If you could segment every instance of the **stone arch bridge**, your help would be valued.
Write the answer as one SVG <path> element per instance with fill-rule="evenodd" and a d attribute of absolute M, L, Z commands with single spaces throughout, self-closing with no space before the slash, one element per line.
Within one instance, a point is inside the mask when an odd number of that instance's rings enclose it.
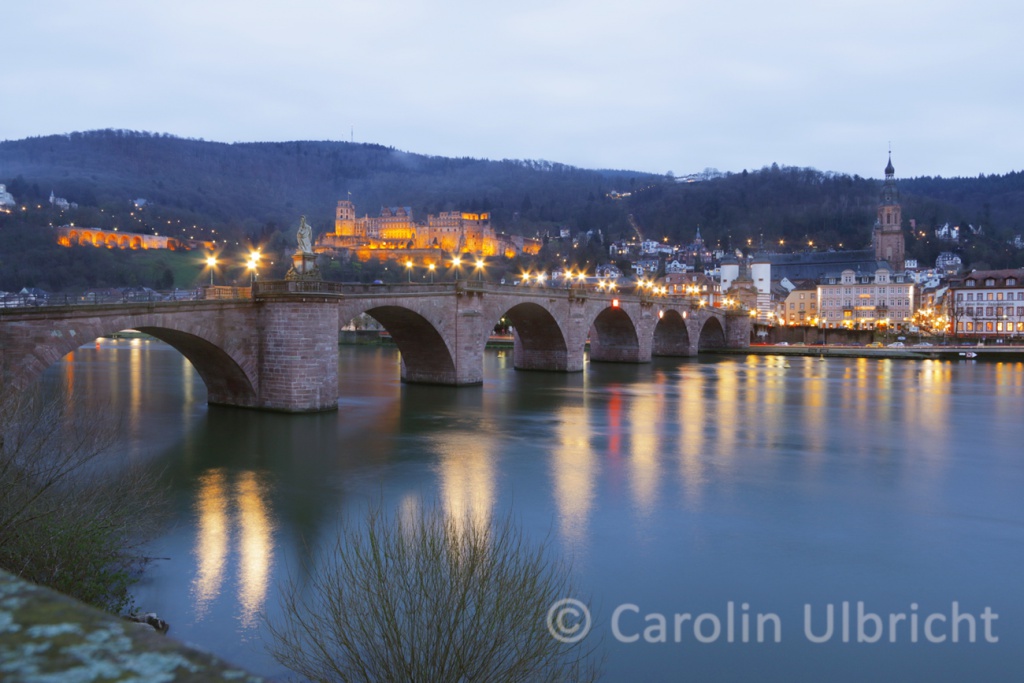
<path fill-rule="evenodd" d="M 693 299 L 603 294 L 589 291 L 505 286 L 473 281 L 424 285 L 342 285 L 335 282 L 256 282 L 248 299 L 62 306 L 0 310 L 0 372 L 5 396 L 30 386 L 47 367 L 81 345 L 124 329 L 135 329 L 167 342 L 188 358 L 207 386 L 209 403 L 292 412 L 331 410 L 338 406 L 338 330 L 363 312 L 378 320 L 391 335 L 402 355 L 402 381 L 454 385 L 481 383 L 484 347 L 495 325 L 504 317 L 514 329 L 514 364 L 517 369 L 569 372 L 584 370 L 584 350 L 589 339 L 591 361 L 643 363 L 657 355 L 688 356 L 704 349 L 747 346 L 751 324 L 748 314 L 696 306 Z"/>

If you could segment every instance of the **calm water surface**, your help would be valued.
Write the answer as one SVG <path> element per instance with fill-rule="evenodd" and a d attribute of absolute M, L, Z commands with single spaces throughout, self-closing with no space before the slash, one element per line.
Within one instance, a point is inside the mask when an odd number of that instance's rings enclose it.
<path fill-rule="evenodd" d="M 593 364 L 572 375 L 515 372 L 509 351 L 486 354 L 484 386 L 457 389 L 400 384 L 398 351 L 386 348 L 341 347 L 341 406 L 336 414 L 289 416 L 207 406 L 205 387 L 180 354 L 157 341 L 104 340 L 76 351 L 46 373 L 46 383 L 106 405 L 126 416 L 121 450 L 165 473 L 173 492 L 175 520 L 151 551 L 160 557 L 136 591 L 138 605 L 169 620 L 174 635 L 268 676 L 286 675 L 261 649 L 259 612 L 276 610 L 277 585 L 315 547 L 332 538 L 338 520 L 378 499 L 395 509 L 437 501 L 452 513 L 480 519 L 512 509 L 532 537 L 550 536 L 557 549 L 572 557 L 582 589 L 592 598 L 594 632 L 607 652 L 606 680 L 1020 681 L 1024 642 L 1024 366 L 999 364 L 763 357 L 660 359 L 648 366 Z M 885 620 L 879 642 L 857 642 L 857 602 Z M 959 618 L 957 643 L 952 643 L 953 602 L 976 622 L 973 644 L 967 616 Z M 849 642 L 843 642 L 842 602 L 850 602 Z M 620 634 L 638 642 L 618 642 L 611 627 L 617 607 Z M 890 643 L 889 613 L 904 614 Z M 946 642 L 928 643 L 923 623 L 933 614 L 931 634 Z M 994 642 L 986 642 L 985 607 L 999 617 L 988 622 Z M 689 614 L 675 643 L 675 614 Z M 666 617 L 665 643 L 658 640 L 658 614 Z M 825 639 L 829 605 L 833 605 L 833 637 Z M 873 640 L 875 625 L 868 615 L 863 634 Z M 759 613 L 765 636 L 756 643 Z"/>

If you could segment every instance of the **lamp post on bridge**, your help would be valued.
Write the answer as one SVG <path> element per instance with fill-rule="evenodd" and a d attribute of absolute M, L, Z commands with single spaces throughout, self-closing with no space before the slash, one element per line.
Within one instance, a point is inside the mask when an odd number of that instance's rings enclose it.
<path fill-rule="evenodd" d="M 210 286 L 212 287 L 214 284 L 214 271 L 217 264 L 217 258 L 213 255 L 209 255 L 206 259 L 206 264 L 210 270 Z"/>
<path fill-rule="evenodd" d="M 250 272 L 250 283 L 253 284 L 258 278 L 258 266 L 261 255 L 259 250 L 251 251 L 247 264 L 247 268 Z"/>

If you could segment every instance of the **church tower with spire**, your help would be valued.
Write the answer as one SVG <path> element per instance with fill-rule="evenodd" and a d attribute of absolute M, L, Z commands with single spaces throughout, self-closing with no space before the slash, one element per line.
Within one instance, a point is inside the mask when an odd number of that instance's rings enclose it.
<path fill-rule="evenodd" d="M 887 262 L 893 272 L 903 272 L 905 257 L 905 239 L 902 229 L 901 207 L 899 201 L 899 193 L 896 186 L 890 152 L 888 163 L 885 169 L 885 179 L 880 195 L 876 222 L 873 229 L 872 240 L 876 260 Z"/>

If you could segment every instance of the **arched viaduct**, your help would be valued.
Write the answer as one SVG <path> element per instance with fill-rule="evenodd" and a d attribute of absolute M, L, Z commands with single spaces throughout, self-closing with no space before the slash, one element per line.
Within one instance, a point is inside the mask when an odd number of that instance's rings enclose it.
<path fill-rule="evenodd" d="M 0 309 L 0 369 L 5 395 L 34 383 L 43 370 L 80 345 L 124 329 L 136 329 L 169 343 L 189 359 L 206 384 L 210 403 L 293 412 L 329 410 L 338 406 L 338 330 L 363 312 L 378 320 L 393 338 L 402 354 L 402 379 L 407 382 L 466 385 L 481 383 L 484 348 L 493 328 L 504 316 L 514 329 L 514 364 L 517 369 L 570 372 L 583 370 L 585 346 L 589 338 L 591 361 L 647 363 L 653 355 L 692 355 L 705 348 L 746 346 L 751 322 L 746 314 L 695 307 L 690 299 L 654 299 L 579 291 L 505 286 L 467 281 L 432 285 L 341 285 L 323 282 L 262 282 L 253 287 L 253 299 L 46 307 L 35 309 Z"/>

